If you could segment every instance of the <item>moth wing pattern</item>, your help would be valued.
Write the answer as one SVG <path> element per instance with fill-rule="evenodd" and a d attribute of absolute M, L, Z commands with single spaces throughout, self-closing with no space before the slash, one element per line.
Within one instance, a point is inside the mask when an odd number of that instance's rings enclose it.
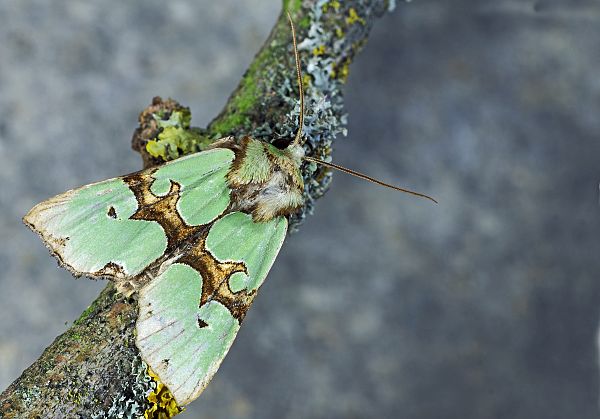
<path fill-rule="evenodd" d="M 215 373 L 232 344 L 249 307 L 279 253 L 287 232 L 287 217 L 279 216 L 267 221 L 254 221 L 252 215 L 230 209 L 231 191 L 226 180 L 236 154 L 229 148 L 215 148 L 178 159 L 158 167 L 84 186 L 56 196 L 35 206 L 24 218 L 24 222 L 41 237 L 62 265 L 78 276 L 105 277 L 115 280 L 118 286 L 131 282 L 137 284 L 139 309 L 136 327 L 136 344 L 142 358 L 169 389 L 180 406 L 188 404 L 201 393 Z"/>
<path fill-rule="evenodd" d="M 197 153 L 175 160 L 157 168 L 147 169 L 128 176 L 115 178 L 83 186 L 58 195 L 35 206 L 23 219 L 26 225 L 38 234 L 62 266 L 75 275 L 96 278 L 105 277 L 118 280 L 127 279 L 139 274 L 163 255 L 171 243 L 162 226 L 157 222 L 137 216 L 143 210 L 150 210 L 152 206 L 158 207 L 174 194 L 181 195 L 177 202 L 189 216 L 202 222 L 214 218 L 226 208 L 229 202 L 229 195 L 225 177 L 234 157 L 233 151 L 225 149 L 215 149 Z M 207 205 L 191 205 L 191 200 L 199 200 Z M 142 198 L 153 198 L 153 202 L 139 202 Z"/>
<path fill-rule="evenodd" d="M 278 217 L 268 222 L 256 223 L 246 213 L 232 212 L 218 220 L 211 226 L 205 241 L 201 243 L 204 252 L 210 253 L 219 263 L 242 262 L 245 269 L 216 278 L 209 272 L 199 270 L 187 264 L 176 262 L 163 269 L 162 273 L 140 290 L 136 345 L 139 349 L 143 360 L 147 363 L 169 389 L 180 407 L 189 403 L 202 392 L 217 370 L 232 344 L 240 327 L 240 323 L 278 254 L 287 232 L 287 218 Z M 213 290 L 205 295 L 206 289 Z"/>

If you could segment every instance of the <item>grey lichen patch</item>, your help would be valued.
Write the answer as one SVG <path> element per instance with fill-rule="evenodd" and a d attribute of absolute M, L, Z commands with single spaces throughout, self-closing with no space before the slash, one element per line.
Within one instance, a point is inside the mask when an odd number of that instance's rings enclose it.
<path fill-rule="evenodd" d="M 385 12 L 388 5 L 384 2 L 375 7 L 376 2 L 343 2 L 335 0 L 315 0 L 306 11 L 310 25 L 300 36 L 302 40 L 299 45 L 305 76 L 305 116 L 304 133 L 306 154 L 328 161 L 331 159 L 332 143 L 339 134 L 345 135 L 347 118 L 343 108 L 343 96 L 342 89 L 348 75 L 350 62 L 364 44 L 375 17 Z M 325 193 L 331 180 L 331 172 L 311 162 L 303 168 L 306 202 L 304 209 L 293 217 L 291 221 L 292 229 L 300 224 L 306 215 L 312 212 L 315 200 Z M 275 129 L 276 134 L 281 136 L 290 135 L 299 114 L 299 107 L 294 93 L 295 86 L 289 82 L 281 85 L 278 91 L 287 105 L 297 104 L 288 115 L 285 123 Z"/>
<path fill-rule="evenodd" d="M 151 389 L 153 385 L 152 379 L 146 373 L 146 364 L 138 357 L 134 357 L 131 364 L 129 375 L 132 379 L 130 388 L 122 388 L 119 394 L 113 398 L 111 405 L 106 411 L 99 412 L 91 418 L 95 419 L 124 418 L 130 419 L 143 417 L 147 405 L 145 396 Z"/>

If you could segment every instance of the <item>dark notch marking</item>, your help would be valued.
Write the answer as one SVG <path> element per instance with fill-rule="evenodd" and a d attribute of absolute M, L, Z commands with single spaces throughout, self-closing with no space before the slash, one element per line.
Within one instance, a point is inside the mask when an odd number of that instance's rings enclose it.
<path fill-rule="evenodd" d="M 208 326 L 208 323 L 207 323 L 201 319 L 199 317 L 197 320 L 198 328 L 203 328 Z"/>
<path fill-rule="evenodd" d="M 114 207 L 112 206 L 111 205 L 107 213 L 108 216 L 114 219 L 118 218 L 117 217 L 116 211 Z"/>
<path fill-rule="evenodd" d="M 205 247 L 205 241 L 212 223 L 207 225 L 191 226 L 186 223 L 177 210 L 177 203 L 180 198 L 181 185 L 171 180 L 171 188 L 165 196 L 155 196 L 150 189 L 153 180 L 152 171 L 134 173 L 122 179 L 127 184 L 134 194 L 138 203 L 138 209 L 129 219 L 153 221 L 158 223 L 163 229 L 167 238 L 167 248 L 164 255 L 168 255 L 178 250 L 182 252 L 182 256 L 178 259 L 176 263 L 184 263 L 198 272 L 202 278 L 202 290 L 199 307 L 211 300 L 218 301 L 228 309 L 233 317 L 241 323 L 255 295 L 254 291 L 248 294 L 243 290 L 235 294 L 230 291 L 228 283 L 231 276 L 237 272 L 247 273 L 245 265 L 240 262 L 219 262 Z"/>
<path fill-rule="evenodd" d="M 91 275 L 99 277 L 119 278 L 123 278 L 127 276 L 125 271 L 123 267 L 116 263 L 111 261 L 105 264 L 103 268 L 95 272 L 91 273 Z"/>

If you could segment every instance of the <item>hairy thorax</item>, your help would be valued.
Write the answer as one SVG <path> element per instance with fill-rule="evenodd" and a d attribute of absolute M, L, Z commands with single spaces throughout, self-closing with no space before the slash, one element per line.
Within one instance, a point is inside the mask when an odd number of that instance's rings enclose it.
<path fill-rule="evenodd" d="M 227 176 L 228 182 L 231 189 L 232 210 L 250 213 L 255 221 L 264 222 L 279 216 L 287 216 L 297 211 L 304 203 L 304 186 L 300 168 L 304 151 L 300 145 L 292 145 L 282 150 L 277 148 L 272 145 L 246 136 L 240 143 L 229 147 L 235 152 L 236 157 Z"/>

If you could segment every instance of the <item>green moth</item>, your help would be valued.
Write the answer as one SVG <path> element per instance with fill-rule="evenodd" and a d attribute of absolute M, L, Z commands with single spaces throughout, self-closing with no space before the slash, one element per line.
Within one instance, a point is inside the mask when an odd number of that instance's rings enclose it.
<path fill-rule="evenodd" d="M 136 327 L 136 343 L 142 358 L 170 391 L 180 407 L 189 404 L 203 391 L 225 357 L 258 290 L 265 279 L 286 237 L 289 217 L 304 205 L 304 185 L 300 169 L 304 159 L 357 175 L 387 186 L 391 186 L 332 164 L 305 156 L 301 141 L 303 120 L 303 92 L 294 28 L 291 24 L 300 96 L 301 111 L 298 131 L 294 140 L 284 150 L 247 136 L 238 142 L 232 136 L 219 140 L 206 150 L 143 171 L 70 190 L 37 205 L 24 217 L 24 222 L 39 235 L 60 264 L 76 276 L 107 278 L 115 282 L 118 290 L 128 296 L 137 295 L 139 312 Z"/>
<path fill-rule="evenodd" d="M 113 279 L 119 290 L 127 295 L 138 292 L 139 310 L 136 343 L 142 357 L 172 393 L 179 406 L 188 404 L 199 395 L 218 368 L 233 341 L 251 303 L 277 256 L 287 232 L 287 217 L 303 204 L 303 183 L 299 170 L 303 147 L 294 144 L 282 151 L 269 144 L 246 137 L 239 144 L 230 137 L 220 141 L 212 149 L 184 157 L 155 168 L 85 186 L 66 192 L 37 205 L 24 218 L 25 223 L 41 237 L 63 266 L 77 276 Z"/>

